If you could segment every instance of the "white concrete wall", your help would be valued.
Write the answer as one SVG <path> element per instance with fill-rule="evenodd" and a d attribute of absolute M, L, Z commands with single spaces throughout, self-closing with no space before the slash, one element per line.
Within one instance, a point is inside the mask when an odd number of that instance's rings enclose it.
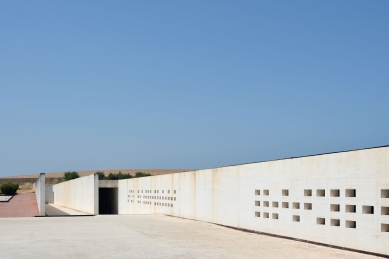
<path fill-rule="evenodd" d="M 386 199 L 381 197 L 381 192 L 389 191 L 389 147 L 378 148 L 264 162 L 166 175 L 124 180 L 119 180 L 119 214 L 133 214 L 160 213 L 268 233 L 353 249 L 389 255 L 389 231 L 386 227 L 389 222 L 389 193 Z M 374 214 L 365 214 L 362 206 L 374 206 Z M 347 197 L 345 192 L 349 189 L 356 190 L 356 197 Z M 347 212 L 346 205 L 355 206 L 356 212 Z M 339 189 L 339 197 L 331 197 L 331 189 L 335 194 Z M 331 205 L 339 206 L 339 211 L 331 211 Z M 355 228 L 348 228 L 347 221 L 355 224 Z M 321 190 L 325 191 L 324 198 L 316 193 Z M 325 220 L 324 226 L 318 223 L 321 219 Z M 339 222 L 339 226 L 333 226 L 335 222 Z M 283 195 L 283 189 L 289 193 Z M 313 196 L 306 196 L 311 191 Z M 284 203 L 289 208 L 282 208 Z M 300 221 L 294 221 L 298 216 Z"/>
<path fill-rule="evenodd" d="M 79 178 L 61 183 L 53 185 L 54 197 L 54 204 L 69 208 L 94 215 L 98 214 L 98 175 L 94 174 L 89 176 Z"/>
<path fill-rule="evenodd" d="M 50 203 L 54 203 L 54 197 L 53 186 L 51 185 L 49 185 L 45 187 L 45 202 L 46 204 Z"/>
<path fill-rule="evenodd" d="M 43 173 L 41 173 L 36 181 L 34 185 L 37 203 L 39 214 L 41 216 L 45 216 L 45 174 Z"/>

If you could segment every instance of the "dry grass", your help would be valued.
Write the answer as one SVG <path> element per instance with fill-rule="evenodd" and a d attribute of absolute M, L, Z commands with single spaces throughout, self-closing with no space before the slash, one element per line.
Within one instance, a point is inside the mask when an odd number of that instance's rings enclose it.
<path fill-rule="evenodd" d="M 34 184 L 32 183 L 24 183 L 19 185 L 19 189 L 17 191 L 18 194 L 23 193 L 30 193 L 35 192 Z"/>

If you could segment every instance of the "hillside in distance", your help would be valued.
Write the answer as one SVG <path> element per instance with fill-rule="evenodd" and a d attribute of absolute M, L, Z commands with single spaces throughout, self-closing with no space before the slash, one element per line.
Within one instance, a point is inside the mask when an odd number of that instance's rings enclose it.
<path fill-rule="evenodd" d="M 128 173 L 134 176 L 136 172 L 141 172 L 148 173 L 154 176 L 157 175 L 169 174 L 173 173 L 177 173 L 189 171 L 194 171 L 190 169 L 116 169 L 114 170 L 95 170 L 81 171 L 77 171 L 80 177 L 87 176 L 93 174 L 97 172 L 104 172 L 104 173 L 107 177 L 109 173 L 111 173 L 115 174 L 121 172 L 124 174 Z M 64 172 L 53 172 L 51 173 L 46 173 L 45 176 L 47 178 L 60 178 L 64 176 Z M 3 178 L 38 178 L 40 174 L 30 174 L 26 175 L 12 176 L 2 177 Z"/>

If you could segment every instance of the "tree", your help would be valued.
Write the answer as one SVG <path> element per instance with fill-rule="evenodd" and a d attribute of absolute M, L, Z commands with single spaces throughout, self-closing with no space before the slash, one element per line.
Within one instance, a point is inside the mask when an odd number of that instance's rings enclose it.
<path fill-rule="evenodd" d="M 105 172 L 96 172 L 97 175 L 98 173 L 99 180 L 106 180 L 107 178 L 104 173 Z"/>
<path fill-rule="evenodd" d="M 65 171 L 64 176 L 65 181 L 68 181 L 74 179 L 79 178 L 79 174 L 75 171 L 71 172 L 73 171 L 68 171 L 70 172 L 66 172 Z"/>

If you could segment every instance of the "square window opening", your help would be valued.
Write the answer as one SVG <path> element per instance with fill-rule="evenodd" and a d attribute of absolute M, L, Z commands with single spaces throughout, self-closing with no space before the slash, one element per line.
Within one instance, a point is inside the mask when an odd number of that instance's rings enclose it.
<path fill-rule="evenodd" d="M 354 221 L 346 220 L 346 228 L 356 228 L 356 221 Z"/>
<path fill-rule="evenodd" d="M 345 193 L 345 197 L 356 197 L 356 190 L 354 189 L 346 189 Z"/>
<path fill-rule="evenodd" d="M 338 189 L 333 189 L 331 190 L 330 191 L 330 196 L 333 197 L 340 197 L 340 190 Z"/>
<path fill-rule="evenodd" d="M 293 209 L 300 209 L 300 203 L 296 202 L 294 202 L 293 205 Z"/>
<path fill-rule="evenodd" d="M 389 207 L 386 207 L 382 206 L 381 209 L 381 215 L 389 215 Z"/>
<path fill-rule="evenodd" d="M 260 190 L 255 190 L 255 195 L 260 195 Z"/>
<path fill-rule="evenodd" d="M 272 219 L 278 219 L 279 217 L 278 218 L 278 213 L 273 213 L 272 215 Z"/>
<path fill-rule="evenodd" d="M 265 218 L 269 218 L 269 213 L 265 212 L 264 214 L 263 212 L 263 217 Z"/>
<path fill-rule="evenodd" d="M 374 214 L 374 206 L 362 206 L 362 213 L 365 214 Z"/>
<path fill-rule="evenodd" d="M 389 224 L 386 224 L 382 223 L 381 226 L 381 232 L 389 232 Z"/>
<path fill-rule="evenodd" d="M 282 196 L 289 196 L 289 190 L 285 189 L 283 190 L 282 191 Z"/>
<path fill-rule="evenodd" d="M 323 189 L 318 189 L 316 192 L 316 196 L 319 197 L 325 197 L 325 190 Z"/>
<path fill-rule="evenodd" d="M 260 206 L 260 201 L 255 201 L 255 206 Z"/>
<path fill-rule="evenodd" d="M 296 222 L 300 222 L 300 216 L 298 215 L 293 215 L 293 221 Z"/>
<path fill-rule="evenodd" d="M 289 203 L 287 202 L 282 202 L 282 208 L 289 208 Z"/>
<path fill-rule="evenodd" d="M 318 217 L 317 220 L 317 225 L 325 225 L 325 218 L 322 218 Z"/>
<path fill-rule="evenodd" d="M 389 198 L 389 189 L 382 189 L 381 192 L 381 198 Z"/>
<path fill-rule="evenodd" d="M 264 201 L 263 204 L 264 207 L 269 207 L 269 202 L 268 201 Z"/>
<path fill-rule="evenodd" d="M 331 204 L 330 207 L 330 211 L 337 212 L 341 211 L 340 210 L 340 205 L 338 204 Z"/>
<path fill-rule="evenodd" d="M 272 207 L 277 208 L 278 208 L 278 202 L 272 202 Z"/>
<path fill-rule="evenodd" d="M 260 217 L 260 212 L 255 212 L 255 217 Z"/>
<path fill-rule="evenodd" d="M 269 190 L 264 190 L 264 194 L 265 196 L 269 196 Z"/>
<path fill-rule="evenodd" d="M 346 205 L 345 209 L 346 213 L 356 213 L 356 205 Z"/>
<path fill-rule="evenodd" d="M 340 224 L 340 220 L 338 219 L 331 219 L 331 226 L 338 226 L 339 228 Z"/>
<path fill-rule="evenodd" d="M 305 189 L 304 192 L 304 196 L 312 196 L 312 190 L 310 189 Z"/>
<path fill-rule="evenodd" d="M 312 203 L 304 203 L 304 209 L 307 210 L 312 210 Z"/>

